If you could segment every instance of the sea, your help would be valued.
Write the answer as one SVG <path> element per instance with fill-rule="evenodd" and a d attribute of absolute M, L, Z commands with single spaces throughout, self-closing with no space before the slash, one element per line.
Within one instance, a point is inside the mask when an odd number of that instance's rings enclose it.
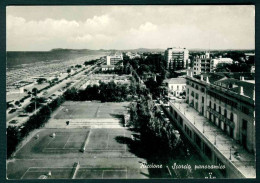
<path fill-rule="evenodd" d="M 37 75 L 38 76 L 42 74 L 51 73 L 56 71 L 58 72 L 66 69 L 70 66 L 78 64 L 82 64 L 86 61 L 94 60 L 106 55 L 106 52 L 100 51 L 86 51 L 64 50 L 53 50 L 51 51 L 30 51 L 26 52 L 22 51 L 8 51 L 6 55 L 6 79 L 7 85 L 9 85 L 20 80 L 26 80 L 26 79 Z"/>

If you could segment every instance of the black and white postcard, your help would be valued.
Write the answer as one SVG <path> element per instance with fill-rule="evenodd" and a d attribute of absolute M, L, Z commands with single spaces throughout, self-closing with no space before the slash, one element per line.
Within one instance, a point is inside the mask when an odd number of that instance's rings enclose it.
<path fill-rule="evenodd" d="M 109 5 L 90 6 L 86 5 L 74 6 L 13 6 L 6 6 L 6 135 L 7 141 L 6 180 L 31 179 L 213 179 L 256 179 L 255 79 L 255 5 Z"/>

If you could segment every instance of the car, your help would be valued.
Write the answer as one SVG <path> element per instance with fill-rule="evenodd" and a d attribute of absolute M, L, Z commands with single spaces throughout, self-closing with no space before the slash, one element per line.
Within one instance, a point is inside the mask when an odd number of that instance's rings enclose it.
<path fill-rule="evenodd" d="M 12 120 L 8 123 L 11 124 L 17 124 L 19 122 L 16 120 Z"/>
<path fill-rule="evenodd" d="M 22 113 L 21 115 L 20 113 L 18 117 L 27 117 L 28 115 L 29 114 Z"/>
<path fill-rule="evenodd" d="M 7 113 L 11 114 L 9 113 L 13 113 L 18 109 L 14 108 L 12 109 Z"/>

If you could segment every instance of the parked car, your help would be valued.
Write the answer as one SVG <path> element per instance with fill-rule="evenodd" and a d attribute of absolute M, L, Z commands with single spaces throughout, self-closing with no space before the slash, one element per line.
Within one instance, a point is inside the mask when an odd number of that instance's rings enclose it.
<path fill-rule="evenodd" d="M 7 113 L 13 113 L 18 109 L 14 108 L 12 109 Z"/>
<path fill-rule="evenodd" d="M 8 123 L 11 124 L 17 124 L 19 122 L 16 120 L 12 120 Z"/>

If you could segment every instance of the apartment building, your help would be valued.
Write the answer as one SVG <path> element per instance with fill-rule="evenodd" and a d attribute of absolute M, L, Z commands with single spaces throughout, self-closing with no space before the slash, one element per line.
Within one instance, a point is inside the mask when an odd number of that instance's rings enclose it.
<path fill-rule="evenodd" d="M 202 156 L 211 163 L 215 165 L 225 165 L 225 169 L 220 170 L 225 177 L 230 178 L 256 178 L 255 155 L 256 150 L 255 141 L 255 84 L 253 80 L 247 81 L 242 77 L 240 79 L 234 79 L 220 73 L 206 73 L 200 75 L 192 76 L 192 74 L 186 77 L 186 95 L 187 103 L 175 103 L 171 101 L 169 111 L 173 119 L 184 134 L 194 145 Z"/>
<path fill-rule="evenodd" d="M 165 52 L 164 56 L 166 61 L 167 61 L 167 66 L 169 70 L 180 70 L 186 68 L 187 64 L 188 66 L 189 58 L 189 51 L 185 48 L 168 48 Z"/>
<path fill-rule="evenodd" d="M 206 73 L 211 71 L 211 62 L 210 53 L 206 52 L 204 55 L 196 56 L 194 60 L 193 67 L 193 75 L 201 74 L 202 73 Z"/>
<path fill-rule="evenodd" d="M 123 60 L 123 55 L 122 54 L 118 55 L 115 54 L 115 55 L 106 56 L 106 65 L 116 65 L 118 62 Z"/>

